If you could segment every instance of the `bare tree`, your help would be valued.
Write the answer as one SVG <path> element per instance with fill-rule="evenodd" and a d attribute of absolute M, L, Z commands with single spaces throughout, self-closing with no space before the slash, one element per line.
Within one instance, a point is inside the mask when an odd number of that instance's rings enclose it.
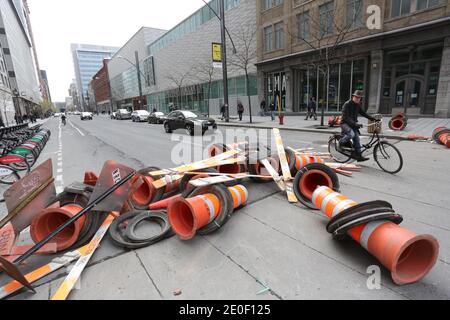
<path fill-rule="evenodd" d="M 250 67 L 256 63 L 257 51 L 257 47 L 256 43 L 257 37 L 257 32 L 255 28 L 251 24 L 246 24 L 237 29 L 237 31 L 233 32 L 232 36 L 236 43 L 236 52 L 230 56 L 229 61 L 230 68 L 234 68 L 245 73 L 246 83 L 246 94 L 248 98 L 249 111 L 250 119 L 250 123 L 252 123 L 252 110 L 250 92 L 250 84 L 249 75 Z"/>
<path fill-rule="evenodd" d="M 215 70 L 214 65 L 210 62 L 201 61 L 192 70 L 198 80 L 202 82 L 206 82 L 208 86 L 207 89 L 207 94 L 206 98 L 207 102 L 207 108 L 208 118 L 210 115 L 210 105 L 211 89 L 211 85 L 213 81 Z"/>
<path fill-rule="evenodd" d="M 182 88 L 190 81 L 191 71 L 192 73 L 192 68 L 185 72 L 172 72 L 168 75 L 166 77 L 170 82 L 176 86 L 177 90 L 177 98 L 178 106 L 181 106 L 182 100 Z"/>
<path fill-rule="evenodd" d="M 363 15 L 362 6 L 363 0 L 353 2 L 355 4 L 350 15 L 347 11 L 347 2 L 342 0 L 335 0 L 318 7 L 311 8 L 288 18 L 289 23 L 285 25 L 284 31 L 290 38 L 291 50 L 294 45 L 306 45 L 305 50 L 312 50 L 313 58 L 308 63 L 308 65 L 318 70 L 323 80 L 322 93 L 323 101 L 321 105 L 321 126 L 324 126 L 325 111 L 325 107 L 328 107 L 328 102 L 327 91 L 330 71 L 331 67 L 340 61 L 340 50 L 343 43 L 347 40 L 349 35 Z M 290 26 L 295 24 L 296 28 Z M 322 7 L 327 5 L 330 7 Z M 320 101 L 319 96 L 317 100 Z"/>

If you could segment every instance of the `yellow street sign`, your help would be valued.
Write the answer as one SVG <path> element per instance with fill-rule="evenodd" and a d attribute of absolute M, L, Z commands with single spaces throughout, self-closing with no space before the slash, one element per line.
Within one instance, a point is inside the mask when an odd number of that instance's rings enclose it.
<path fill-rule="evenodd" d="M 213 43 L 212 46 L 212 54 L 213 62 L 222 62 L 222 45 L 219 43 Z"/>

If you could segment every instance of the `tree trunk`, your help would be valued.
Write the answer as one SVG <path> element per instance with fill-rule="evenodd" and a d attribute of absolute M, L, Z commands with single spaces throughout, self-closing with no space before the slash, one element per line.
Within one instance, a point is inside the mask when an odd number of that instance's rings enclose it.
<path fill-rule="evenodd" d="M 323 127 L 325 124 L 325 109 L 327 98 L 328 100 L 327 93 L 327 85 L 328 81 L 327 76 L 328 78 L 328 73 L 325 75 L 324 73 L 323 95 L 324 99 L 325 99 L 323 103 L 322 102 L 321 119 L 321 126 Z"/>
<path fill-rule="evenodd" d="M 247 94 L 249 107 L 250 123 L 253 123 L 252 118 L 252 111 L 251 100 L 249 88 L 249 78 L 247 69 L 245 70 L 246 80 L 246 92 Z"/>

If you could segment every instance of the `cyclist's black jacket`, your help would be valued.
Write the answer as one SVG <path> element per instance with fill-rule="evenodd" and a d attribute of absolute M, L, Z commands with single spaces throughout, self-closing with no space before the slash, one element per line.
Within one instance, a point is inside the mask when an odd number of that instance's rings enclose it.
<path fill-rule="evenodd" d="M 356 129 L 358 129 L 358 116 L 360 115 L 370 120 L 375 121 L 375 118 L 374 118 L 369 115 L 363 110 L 362 109 L 360 104 L 356 104 L 353 100 L 349 100 L 343 105 L 342 116 L 342 123 L 344 124 L 348 124 L 351 128 Z"/>

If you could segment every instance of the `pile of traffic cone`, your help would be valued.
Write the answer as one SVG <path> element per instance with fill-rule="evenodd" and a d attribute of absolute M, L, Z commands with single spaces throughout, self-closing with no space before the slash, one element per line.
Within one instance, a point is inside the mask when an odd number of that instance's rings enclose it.
<path fill-rule="evenodd" d="M 391 273 L 393 281 L 399 285 L 407 284 L 416 282 L 423 278 L 433 267 L 436 263 L 439 251 L 439 243 L 432 235 L 419 235 L 398 225 L 402 221 L 397 214 L 393 213 L 392 207 L 388 203 L 379 201 L 373 203 L 359 204 L 325 186 L 316 189 L 313 195 L 313 202 L 331 221 L 327 228 L 329 232 L 333 232 L 336 236 L 344 232 L 377 258 Z"/>
<path fill-rule="evenodd" d="M 333 116 L 331 118 L 330 116 L 328 123 L 330 128 L 331 127 L 340 126 L 342 123 L 342 117 L 340 116 Z"/>
<path fill-rule="evenodd" d="M 433 133 L 432 137 L 434 141 L 447 147 L 448 148 L 450 148 L 450 129 L 446 127 L 437 127 L 433 132 Z"/>
<path fill-rule="evenodd" d="M 389 127 L 391 130 L 398 131 L 402 131 L 406 128 L 408 121 L 408 119 L 404 113 L 399 113 L 392 117 L 392 118 L 389 123 Z"/>

